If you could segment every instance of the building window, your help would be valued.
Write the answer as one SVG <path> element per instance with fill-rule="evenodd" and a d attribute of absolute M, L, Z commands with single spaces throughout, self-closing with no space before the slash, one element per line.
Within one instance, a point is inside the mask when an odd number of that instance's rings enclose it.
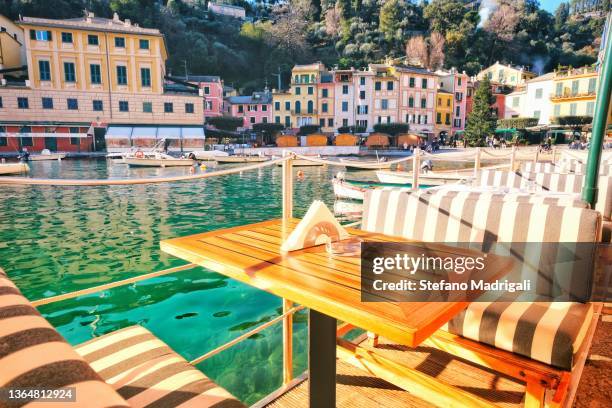
<path fill-rule="evenodd" d="M 334 125 L 334 119 L 332 118 L 328 118 L 328 127 L 333 127 Z"/>
<path fill-rule="evenodd" d="M 291 127 L 291 123 L 290 116 L 285 116 L 285 127 Z"/>
<path fill-rule="evenodd" d="M 322 89 L 322 98 L 328 98 L 328 89 Z"/>
<path fill-rule="evenodd" d="M 362 86 L 366 84 L 366 79 L 365 77 L 361 77 L 360 80 L 360 85 L 362 85 Z"/>
<path fill-rule="evenodd" d="M 382 99 L 381 102 L 381 108 L 384 110 L 388 109 L 388 100 L 386 99 Z"/>
<path fill-rule="evenodd" d="M 296 87 L 295 90 L 295 94 L 297 95 L 301 95 L 301 89 L 300 87 Z"/>
<path fill-rule="evenodd" d="M 325 127 L 325 119 L 321 118 L 320 120 L 319 118 L 319 126 L 321 127 Z"/>
<path fill-rule="evenodd" d="M 41 81 L 50 81 L 51 79 L 50 63 L 46 60 L 40 60 L 39 63 L 39 76 Z"/>
<path fill-rule="evenodd" d="M 118 48 L 125 48 L 125 38 L 123 37 L 115 37 L 114 39 L 115 47 Z"/>
<path fill-rule="evenodd" d="M 554 110 L 553 114 L 555 117 L 559 117 L 560 115 L 560 110 L 561 106 L 559 105 L 554 105 Z"/>
<path fill-rule="evenodd" d="M 171 102 L 165 102 L 164 105 L 164 112 L 167 113 L 173 113 L 173 103 Z"/>
<path fill-rule="evenodd" d="M 211 110 L 213 109 L 213 105 L 212 101 L 205 101 L 205 109 L 210 111 Z"/>
<path fill-rule="evenodd" d="M 375 91 L 380 91 L 381 89 L 381 83 L 380 81 L 376 81 L 375 84 Z"/>
<path fill-rule="evenodd" d="M 562 96 L 563 90 L 563 84 L 560 82 L 556 84 L 555 93 L 555 94 L 557 97 Z"/>
<path fill-rule="evenodd" d="M 307 113 L 311 114 L 314 113 L 314 106 L 313 101 L 310 101 L 310 99 L 307 103 Z"/>
<path fill-rule="evenodd" d="M 295 104 L 295 113 L 301 113 L 301 103 L 300 101 L 296 101 Z"/>
<path fill-rule="evenodd" d="M 185 112 L 188 113 L 194 113 L 194 104 L 192 103 L 185 103 Z"/>
<path fill-rule="evenodd" d="M 364 100 L 366 97 L 366 92 L 362 90 L 359 95 L 360 99 Z"/>
<path fill-rule="evenodd" d="M 426 108 L 427 102 L 426 98 L 421 98 L 421 102 L 420 104 L 421 108 Z"/>
<path fill-rule="evenodd" d="M 442 113 L 438 112 L 436 114 L 436 122 L 437 124 L 441 124 L 441 114 Z"/>
<path fill-rule="evenodd" d="M 97 35 L 88 34 L 88 45 L 94 46 L 98 46 L 99 44 L 99 39 Z"/>
<path fill-rule="evenodd" d="M 313 95 L 314 92 L 314 88 L 312 87 L 308 87 L 307 89 L 308 95 Z"/>
<path fill-rule="evenodd" d="M 61 39 L 62 43 L 72 43 L 73 41 L 73 36 L 71 32 L 62 32 L 61 35 Z"/>
<path fill-rule="evenodd" d="M 70 110 L 78 110 L 78 100 L 74 98 L 68 98 L 67 101 L 67 109 Z"/>
<path fill-rule="evenodd" d="M 342 88 L 342 93 L 345 94 L 345 95 L 349 93 L 349 89 L 348 85 L 343 85 Z"/>
<path fill-rule="evenodd" d="M 139 42 L 139 48 L 144 50 L 148 50 L 149 48 L 149 40 L 145 39 L 140 39 Z"/>
<path fill-rule="evenodd" d="M 129 105 L 128 101 L 119 101 L 119 111 L 122 112 L 128 112 L 129 110 Z"/>
<path fill-rule="evenodd" d="M 91 83 L 94 84 L 101 84 L 101 68 L 99 64 L 90 64 L 90 75 Z"/>
<path fill-rule="evenodd" d="M 209 95 L 210 93 L 210 88 L 209 86 L 205 86 L 204 89 L 204 94 Z"/>
<path fill-rule="evenodd" d="M 409 97 L 408 102 L 408 106 L 409 108 L 413 108 L 414 106 L 414 99 L 411 95 L 411 97 Z"/>
<path fill-rule="evenodd" d="M 0 99 L 0 108 L 3 108 L 3 101 L 1 96 Z"/>
<path fill-rule="evenodd" d="M 143 102 L 143 112 L 146 113 L 152 113 L 152 102 Z"/>
<path fill-rule="evenodd" d="M 577 80 L 573 80 L 571 84 L 571 89 L 572 95 L 577 95 L 579 90 L 579 81 Z"/>
<path fill-rule="evenodd" d="M 64 62 L 64 70 L 65 82 L 76 82 L 75 64 L 71 62 Z"/>
<path fill-rule="evenodd" d="M 281 119 L 280 116 L 275 116 L 275 122 L 276 124 L 280 124 L 281 123 Z"/>
<path fill-rule="evenodd" d="M 392 91 L 394 88 L 394 83 L 391 81 L 387 81 L 387 89 L 388 91 Z"/>
<path fill-rule="evenodd" d="M 151 72 L 150 68 L 141 68 L 141 83 L 142 87 L 150 87 L 151 85 Z"/>
<path fill-rule="evenodd" d="M 535 119 L 536 118 L 539 119 L 541 115 L 541 111 L 537 110 L 535 110 L 533 115 Z"/>
<path fill-rule="evenodd" d="M 461 126 L 461 121 L 462 123 L 461 119 L 455 119 L 454 122 L 454 127 L 456 128 L 460 128 Z"/>
<path fill-rule="evenodd" d="M 267 107 L 268 106 L 264 104 L 264 105 L 261 106 L 261 108 L 263 112 L 267 112 L 268 111 Z"/>
<path fill-rule="evenodd" d="M 570 106 L 570 116 L 576 116 L 577 114 L 577 104 L 575 103 L 571 103 Z"/>
<path fill-rule="evenodd" d="M 255 119 L 257 118 L 253 117 L 250 117 L 250 122 L 251 124 L 255 124 L 256 120 Z"/>
<path fill-rule="evenodd" d="M 537 88 L 539 89 L 536 89 L 535 95 L 535 99 L 541 99 L 543 95 L 543 89 L 541 88 Z"/>
<path fill-rule="evenodd" d="M 30 30 L 30 39 L 38 41 L 51 41 L 52 39 L 52 35 L 51 31 L 39 30 Z"/>
<path fill-rule="evenodd" d="M 96 111 L 103 111 L 103 101 L 101 100 L 93 100 L 93 110 Z"/>
<path fill-rule="evenodd" d="M 415 86 L 415 79 L 414 77 L 410 77 L 409 80 L 409 86 L 410 88 L 414 88 Z"/>
<path fill-rule="evenodd" d="M 8 145 L 8 138 L 3 136 L 4 137 L 0 137 L 0 146 L 4 146 L 3 147 Z M 4 133 L 5 132 L 0 132 L 0 133 Z"/>
<path fill-rule="evenodd" d="M 274 105 L 274 109 L 277 111 L 280 110 L 280 103 L 279 101 L 275 101 Z"/>
<path fill-rule="evenodd" d="M 590 78 L 588 84 L 588 93 L 590 94 L 595 93 L 596 89 L 596 84 L 597 78 Z"/>
<path fill-rule="evenodd" d="M 18 108 L 23 109 L 28 109 L 29 107 L 29 101 L 27 97 L 19 97 L 17 98 L 18 104 Z"/>
<path fill-rule="evenodd" d="M 450 125 L 450 115 L 451 114 L 447 113 L 445 115 L 445 123 L 446 125 Z"/>
<path fill-rule="evenodd" d="M 342 104 L 342 111 L 344 112 L 348 112 L 348 101 L 343 101 Z"/>
<path fill-rule="evenodd" d="M 244 105 L 238 105 L 238 113 L 244 113 Z"/>
<path fill-rule="evenodd" d="M 348 126 L 348 120 L 347 118 L 343 118 L 342 121 L 342 123 L 344 127 Z"/>
<path fill-rule="evenodd" d="M 285 104 L 285 110 L 288 111 L 292 108 L 290 106 L 290 101 L 286 101 Z"/>
<path fill-rule="evenodd" d="M 117 81 L 118 85 L 127 85 L 127 67 L 125 66 L 118 66 L 116 67 L 117 77 Z"/>
<path fill-rule="evenodd" d="M 360 114 L 368 114 L 368 105 L 359 105 L 357 108 L 357 113 Z"/>
<path fill-rule="evenodd" d="M 322 106 L 322 111 L 323 113 L 327 113 L 328 111 L 328 105 L 327 103 L 323 103 Z"/>
<path fill-rule="evenodd" d="M 512 107 L 518 107 L 519 105 L 519 97 L 513 97 L 512 102 Z"/>
<path fill-rule="evenodd" d="M 80 143 L 79 138 L 77 137 L 70 137 L 70 144 L 73 145 L 79 145 Z"/>
<path fill-rule="evenodd" d="M 589 116 L 593 116 L 594 112 L 594 102 L 590 101 L 592 102 L 587 102 L 586 107 L 586 115 Z"/>
<path fill-rule="evenodd" d="M 462 79 L 463 78 L 459 77 L 457 79 L 457 85 L 460 86 L 462 85 Z"/>
<path fill-rule="evenodd" d="M 42 108 L 45 109 L 53 109 L 53 99 L 49 97 L 43 97 L 42 100 Z"/>
<path fill-rule="evenodd" d="M 33 138 L 31 137 L 20 137 L 20 146 L 25 147 L 32 147 L 33 145 Z"/>

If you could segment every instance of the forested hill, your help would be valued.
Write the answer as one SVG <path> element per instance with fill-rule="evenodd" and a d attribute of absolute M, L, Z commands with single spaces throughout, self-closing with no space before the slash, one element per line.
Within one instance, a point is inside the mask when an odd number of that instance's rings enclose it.
<path fill-rule="evenodd" d="M 245 7 L 249 22 L 241 23 L 207 14 L 205 0 L 0 0 L 0 12 L 16 20 L 19 15 L 55 18 L 68 18 L 82 15 L 84 8 L 100 16 L 111 17 L 114 12 L 143 26 L 159 28 L 166 36 L 170 57 L 168 64 L 172 73 L 183 75 L 186 63 L 189 74 L 220 74 L 227 83 L 243 88 L 246 92 L 263 86 L 266 81 L 273 88 L 277 82 L 273 74 L 281 70 L 286 85 L 290 68 L 295 64 L 320 60 L 329 66 L 358 67 L 390 57 L 408 56 L 432 68 L 454 66 L 471 74 L 496 61 L 529 66 L 537 72 L 546 72 L 560 65 L 578 66 L 591 63 L 595 60 L 606 11 L 610 9 L 610 0 L 574 0 L 560 5 L 553 15 L 541 9 L 537 0 L 432 0 L 427 2 L 404 0 L 257 0 L 250 2 L 243 0 L 219 0 L 226 3 Z"/>

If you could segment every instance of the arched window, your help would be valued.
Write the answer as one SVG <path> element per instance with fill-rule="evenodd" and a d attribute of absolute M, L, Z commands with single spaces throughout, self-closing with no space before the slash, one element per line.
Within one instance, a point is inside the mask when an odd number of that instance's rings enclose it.
<path fill-rule="evenodd" d="M 307 107 L 308 113 L 312 114 L 314 110 L 313 103 L 313 101 L 308 101 L 307 103 Z"/>
<path fill-rule="evenodd" d="M 301 103 L 300 101 L 296 101 L 295 104 L 295 113 L 301 113 Z"/>

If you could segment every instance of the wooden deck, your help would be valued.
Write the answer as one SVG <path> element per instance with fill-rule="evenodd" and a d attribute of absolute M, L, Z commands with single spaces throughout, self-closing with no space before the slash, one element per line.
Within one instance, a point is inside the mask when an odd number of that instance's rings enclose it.
<path fill-rule="evenodd" d="M 412 349 L 393 345 L 381 338 L 376 351 L 380 354 L 395 361 L 409 366 L 440 380 L 476 395 L 495 405 L 508 408 L 522 406 L 525 390 L 525 385 L 503 375 L 479 367 L 434 349 L 423 347 Z M 337 368 L 337 407 L 383 408 L 410 407 L 432 407 L 433 405 L 361 369 L 338 359 Z M 308 381 L 304 382 L 264 406 L 274 408 L 308 407 Z M 367 346 L 367 342 L 362 342 L 361 346 Z"/>

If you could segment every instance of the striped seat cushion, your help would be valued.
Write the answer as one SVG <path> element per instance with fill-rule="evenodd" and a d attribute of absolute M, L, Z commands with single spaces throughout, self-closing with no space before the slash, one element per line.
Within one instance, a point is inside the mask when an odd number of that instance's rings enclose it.
<path fill-rule="evenodd" d="M 477 185 L 484 187 L 494 186 L 512 188 L 525 188 L 528 183 L 523 178 L 519 172 L 515 172 L 496 170 L 488 170 L 480 170 L 477 177 Z"/>
<path fill-rule="evenodd" d="M 586 164 L 575 161 L 569 161 L 571 162 L 549 163 L 544 163 L 524 162 L 521 166 L 521 172 L 546 173 L 573 173 L 583 175 L 586 173 Z M 612 175 L 612 164 L 605 162 L 601 162 L 599 170 L 599 175 L 604 176 Z"/>
<path fill-rule="evenodd" d="M 455 334 L 536 360 L 566 370 L 571 370 L 576 360 L 575 357 L 584 339 L 593 316 L 593 307 L 592 303 L 560 302 L 551 303 L 545 302 L 494 302 L 475 302 L 449 322 L 443 329 Z"/>
<path fill-rule="evenodd" d="M 40 314 L 29 302 L 0 268 L 0 388 L 49 388 L 74 387 L 77 402 L 67 402 L 65 406 L 76 407 L 102 406 L 111 407 L 128 407 L 127 402 L 94 371 L 90 366 Z M 0 400 L 0 406 L 19 406 L 17 405 L 6 405 Z M 49 403 L 41 403 L 42 406 Z"/>
<path fill-rule="evenodd" d="M 150 332 L 141 326 L 131 326 L 88 341 L 76 347 L 76 351 L 88 361 L 93 369 L 125 399 L 133 407 L 169 407 L 184 406 L 225 408 L 244 407 L 242 403 L 191 365 Z"/>
<path fill-rule="evenodd" d="M 542 194 L 532 194 L 516 192 L 512 192 L 478 191 L 460 191 L 440 189 L 424 189 L 413 192 L 413 194 L 417 194 L 426 197 L 442 196 L 470 200 L 480 200 L 484 199 L 498 201 L 514 201 L 527 203 L 574 207 L 581 208 L 588 208 L 588 204 L 579 198 L 568 196 L 550 196 Z"/>

